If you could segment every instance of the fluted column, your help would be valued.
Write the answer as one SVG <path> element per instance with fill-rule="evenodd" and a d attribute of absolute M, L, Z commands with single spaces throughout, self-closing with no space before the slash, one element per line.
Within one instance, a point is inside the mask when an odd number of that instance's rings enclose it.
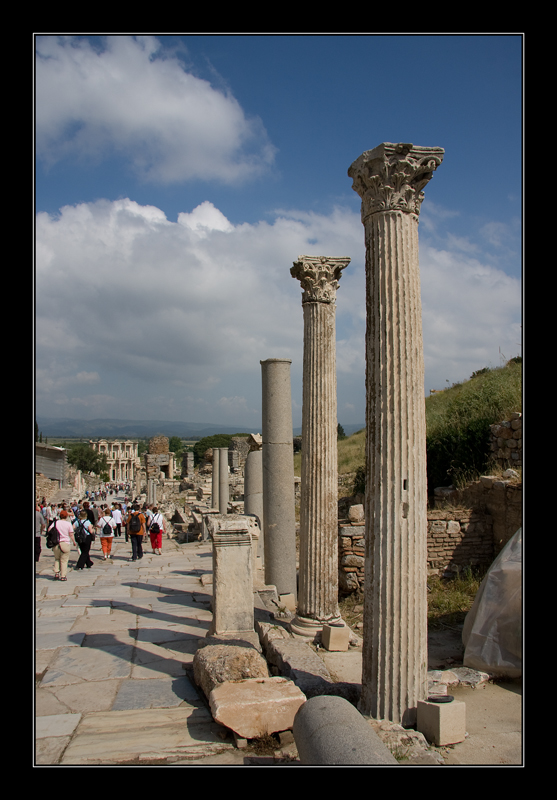
<path fill-rule="evenodd" d="M 342 624 L 338 606 L 338 491 L 335 300 L 341 272 L 350 262 L 350 258 L 334 258 L 301 256 L 291 269 L 292 276 L 300 280 L 303 290 L 302 301 L 304 324 L 302 439 L 302 460 L 300 520 L 299 588 L 297 614 L 291 625 L 292 632 L 313 638 L 327 624 Z"/>
<path fill-rule="evenodd" d="M 443 159 L 443 149 L 384 143 L 362 154 L 351 166 L 347 174 L 353 179 L 353 187 L 362 199 L 361 214 L 365 230 L 367 327 L 366 338 L 366 549 L 364 608 L 364 636 L 361 711 L 377 719 L 386 719 L 408 725 L 415 723 L 418 701 L 427 697 L 427 504 L 425 405 L 423 351 L 418 248 L 418 218 L 424 188 Z"/>

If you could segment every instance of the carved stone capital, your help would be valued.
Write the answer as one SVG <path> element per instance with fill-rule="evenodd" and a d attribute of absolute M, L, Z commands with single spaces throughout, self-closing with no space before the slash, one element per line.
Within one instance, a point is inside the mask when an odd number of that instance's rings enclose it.
<path fill-rule="evenodd" d="M 300 280 L 303 290 L 302 303 L 313 302 L 334 303 L 342 270 L 350 263 L 351 258 L 332 258 L 321 256 L 299 256 L 299 260 L 294 263 L 290 271 L 292 276 Z"/>
<path fill-rule="evenodd" d="M 439 147 L 422 147 L 407 143 L 383 143 L 372 150 L 366 151 L 351 164 L 347 175 L 353 179 L 353 188 L 362 199 L 361 215 L 363 221 L 372 214 L 387 211 L 400 211 L 418 216 L 424 196 L 422 191 L 443 159 L 444 149 Z"/>

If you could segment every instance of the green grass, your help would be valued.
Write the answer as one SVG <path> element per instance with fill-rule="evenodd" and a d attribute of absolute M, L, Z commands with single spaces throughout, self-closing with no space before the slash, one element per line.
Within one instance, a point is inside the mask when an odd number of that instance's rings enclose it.
<path fill-rule="evenodd" d="M 426 399 L 426 442 L 428 465 L 428 482 L 430 493 L 436 486 L 460 485 L 477 477 L 488 468 L 491 455 L 489 449 L 490 425 L 508 419 L 511 412 L 522 410 L 522 364 L 510 360 L 505 367 L 478 371 L 472 378 Z"/>
<path fill-rule="evenodd" d="M 522 363 L 510 360 L 504 367 L 492 369 L 484 368 L 475 372 L 471 378 L 425 399 L 428 483 L 430 494 L 437 486 L 461 485 L 467 481 L 475 479 L 489 468 L 490 454 L 489 447 L 490 425 L 509 418 L 510 413 L 522 410 Z M 365 472 L 365 428 L 350 436 L 338 441 L 338 476 L 354 474 L 353 493 L 364 490 Z M 301 475 L 301 452 L 294 455 L 294 469 L 296 475 Z"/>
<path fill-rule="evenodd" d="M 429 576 L 428 581 L 428 626 L 433 629 L 445 626 L 449 627 L 463 623 L 466 615 L 471 608 L 483 577 L 483 573 L 468 567 L 457 576 L 453 578 L 442 578 L 438 576 Z"/>

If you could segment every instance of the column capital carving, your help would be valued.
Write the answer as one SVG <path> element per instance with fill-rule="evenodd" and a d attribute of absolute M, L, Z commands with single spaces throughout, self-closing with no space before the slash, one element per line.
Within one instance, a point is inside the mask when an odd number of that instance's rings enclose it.
<path fill-rule="evenodd" d="M 322 256 L 308 256 L 304 255 L 299 257 L 290 270 L 292 277 L 299 279 L 303 290 L 302 303 L 313 302 L 334 303 L 342 270 L 347 267 L 351 259 L 347 257 L 334 258 Z"/>
<path fill-rule="evenodd" d="M 395 144 L 386 142 L 381 144 L 372 150 L 366 151 L 351 164 L 347 175 L 353 179 L 353 188 L 362 199 L 361 213 L 363 221 L 372 214 L 387 211 L 400 211 L 418 216 L 424 196 L 423 189 L 443 159 L 445 149 L 438 147 L 422 147 L 407 143 L 399 143 Z"/>

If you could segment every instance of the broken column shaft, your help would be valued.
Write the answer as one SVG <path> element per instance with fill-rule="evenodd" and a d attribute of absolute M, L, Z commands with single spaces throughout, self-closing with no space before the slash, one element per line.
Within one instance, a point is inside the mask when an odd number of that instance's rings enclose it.
<path fill-rule="evenodd" d="M 424 373 L 418 249 L 418 217 L 424 188 L 443 159 L 443 149 L 386 143 L 362 154 L 348 170 L 354 189 L 362 198 L 361 215 L 365 230 L 367 330 L 366 337 L 366 573 L 364 604 L 364 641 L 361 710 L 372 717 L 412 725 L 415 721 L 418 701 L 427 697 L 427 499 Z"/>
<path fill-rule="evenodd" d="M 296 548 L 292 413 L 291 408 L 290 359 L 268 359 L 261 362 L 262 372 L 262 442 L 263 464 L 263 497 L 265 576 L 266 584 L 275 586 L 279 595 L 288 594 L 296 595 Z"/>

